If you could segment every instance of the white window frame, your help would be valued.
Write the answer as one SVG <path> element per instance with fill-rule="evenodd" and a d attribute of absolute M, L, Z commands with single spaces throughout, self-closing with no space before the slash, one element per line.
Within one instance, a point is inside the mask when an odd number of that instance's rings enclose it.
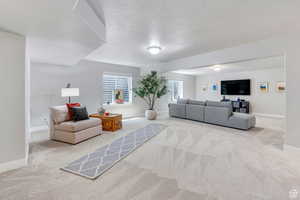
<path fill-rule="evenodd" d="M 129 100 L 128 102 L 124 102 L 123 104 L 117 104 L 120 105 L 124 105 L 124 104 L 129 105 L 127 104 L 132 104 L 132 95 L 133 97 L 132 90 L 132 76 L 128 74 L 119 74 L 115 73 L 105 72 L 102 77 L 103 79 L 102 84 L 103 82 L 103 94 L 102 92 L 103 97 L 103 101 L 105 101 L 104 96 L 105 96 L 104 92 L 105 94 L 104 87 L 104 80 L 105 76 L 118 77 L 123 78 L 127 78 L 128 80 L 128 90 Z M 117 105 L 114 101 L 115 101 L 114 96 L 112 93 L 112 97 L 111 101 L 112 101 L 110 104 L 107 104 L 107 102 L 103 102 L 103 105 Z M 115 87 L 114 89 L 119 89 Z"/>
<path fill-rule="evenodd" d="M 168 88 L 170 95 L 170 102 L 176 102 L 178 98 L 183 98 L 184 81 L 182 80 L 174 80 L 170 79 L 169 81 L 168 79 Z M 179 86 L 180 84 L 182 88 L 181 89 L 180 88 L 178 92 L 181 93 L 176 97 L 174 96 L 175 90 L 174 92 L 175 88 L 174 90 L 175 83 L 174 85 L 175 82 L 179 83 Z"/>

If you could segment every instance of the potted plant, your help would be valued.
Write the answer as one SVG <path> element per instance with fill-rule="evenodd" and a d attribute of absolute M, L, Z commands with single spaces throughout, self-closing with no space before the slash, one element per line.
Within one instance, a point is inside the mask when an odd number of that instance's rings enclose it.
<path fill-rule="evenodd" d="M 167 93 L 166 79 L 165 78 L 158 75 L 156 71 L 151 71 L 151 73 L 146 75 L 142 77 L 142 79 L 138 81 L 138 87 L 133 89 L 133 92 L 144 100 L 148 106 L 148 108 L 145 112 L 145 115 L 147 119 L 152 120 L 156 119 L 157 115 L 156 111 L 154 110 L 156 101 L 161 97 Z"/>

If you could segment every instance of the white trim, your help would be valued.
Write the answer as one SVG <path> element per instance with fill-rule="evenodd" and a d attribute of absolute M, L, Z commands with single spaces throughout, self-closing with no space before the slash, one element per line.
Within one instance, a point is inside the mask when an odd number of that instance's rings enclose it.
<path fill-rule="evenodd" d="M 284 144 L 283 149 L 284 152 L 289 153 L 290 156 L 292 154 L 293 157 L 296 153 L 298 157 L 299 154 L 300 156 L 300 148 L 298 147 L 286 144 Z"/>
<path fill-rule="evenodd" d="M 284 144 L 284 148 L 291 149 L 292 150 L 299 151 L 300 154 L 300 147 L 292 146 L 293 145 Z"/>
<path fill-rule="evenodd" d="M 31 127 L 30 129 L 30 133 L 41 131 L 48 130 L 49 128 L 49 127 L 45 125 L 46 126 L 39 126 Z"/>
<path fill-rule="evenodd" d="M 117 76 L 125 78 L 132 78 L 133 76 L 133 74 L 131 73 L 127 73 L 117 72 L 113 72 L 105 71 L 107 72 L 103 72 L 103 76 Z"/>
<path fill-rule="evenodd" d="M 257 113 L 252 113 L 256 116 L 270 118 L 280 119 L 284 119 L 287 118 L 283 115 L 277 115 L 271 114 Z"/>
<path fill-rule="evenodd" d="M 30 57 L 28 49 L 28 44 L 29 42 L 27 37 L 26 39 L 26 44 L 25 63 L 26 61 L 25 68 L 25 101 L 24 99 L 25 107 L 25 158 L 26 162 L 28 162 L 29 156 L 29 143 L 31 139 L 30 124 L 30 70 L 31 68 Z"/>
<path fill-rule="evenodd" d="M 122 121 L 124 122 L 128 121 L 135 120 L 143 118 L 145 118 L 145 115 L 138 115 L 138 116 L 123 118 Z"/>
<path fill-rule="evenodd" d="M 23 159 L 7 162 L 2 164 L 0 164 L 0 173 L 1 173 L 12 170 L 17 169 L 23 167 L 27 165 L 27 161 L 25 158 Z"/>
<path fill-rule="evenodd" d="M 120 104 L 113 102 L 109 104 L 105 103 L 102 104 L 103 107 L 108 107 L 112 106 L 110 107 L 117 106 L 115 107 L 120 106 L 132 106 L 133 104 L 132 100 L 131 102 L 125 102 L 121 104 Z"/>
<path fill-rule="evenodd" d="M 74 13 L 80 17 L 85 24 L 87 24 L 90 29 L 95 33 L 96 33 L 100 40 L 101 40 L 104 42 L 106 42 L 106 29 L 105 24 L 102 18 L 98 17 L 100 16 L 99 13 L 97 13 L 95 8 L 91 7 L 94 5 L 92 5 L 87 1 L 77 0 L 74 5 L 72 9 Z"/>
<path fill-rule="evenodd" d="M 134 118 L 145 117 L 145 114 L 143 113 L 138 113 L 140 114 L 125 115 L 123 116 L 123 120 Z"/>
<path fill-rule="evenodd" d="M 50 129 L 49 128 L 48 126 L 34 126 L 36 127 L 31 127 L 30 130 L 31 133 L 42 131 L 46 131 Z M 123 119 L 127 119 L 140 117 L 144 117 L 146 115 L 143 113 L 136 113 L 138 114 L 127 115 L 123 115 Z"/>

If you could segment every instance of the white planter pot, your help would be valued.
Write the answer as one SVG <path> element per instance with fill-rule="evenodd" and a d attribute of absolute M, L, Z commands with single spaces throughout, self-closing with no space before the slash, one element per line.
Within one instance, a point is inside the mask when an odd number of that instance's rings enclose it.
<path fill-rule="evenodd" d="M 157 112 L 153 110 L 146 110 L 145 113 L 145 117 L 149 120 L 155 120 L 157 116 Z"/>

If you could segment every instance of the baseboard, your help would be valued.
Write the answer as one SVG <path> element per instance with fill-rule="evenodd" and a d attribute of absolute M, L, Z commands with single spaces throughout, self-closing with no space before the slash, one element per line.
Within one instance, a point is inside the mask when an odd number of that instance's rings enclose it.
<path fill-rule="evenodd" d="M 169 114 L 169 110 L 165 110 L 161 111 L 158 111 L 158 115 L 165 115 Z"/>
<path fill-rule="evenodd" d="M 294 153 L 300 155 L 300 147 L 293 146 L 288 144 L 284 144 L 284 149 L 283 147 L 284 151 L 291 153 Z"/>
<path fill-rule="evenodd" d="M 0 173 L 6 172 L 12 170 L 17 169 L 23 167 L 27 165 L 27 161 L 26 158 L 22 159 L 8 162 L 1 164 L 0 165 Z"/>
<path fill-rule="evenodd" d="M 31 133 L 34 132 L 42 131 L 50 129 L 49 128 L 49 127 L 45 125 L 43 126 L 41 126 L 31 127 L 30 130 Z"/>
<path fill-rule="evenodd" d="M 146 116 L 145 115 L 144 113 L 141 113 L 132 115 L 123 116 L 123 119 L 126 119 L 124 120 L 128 119 L 142 117 Z"/>
<path fill-rule="evenodd" d="M 42 131 L 45 131 L 49 129 L 49 127 L 45 125 L 43 126 L 39 126 L 31 127 L 30 129 L 30 133 Z M 126 119 L 124 120 L 128 119 L 140 117 L 144 117 L 145 115 L 144 113 L 140 113 L 138 114 L 123 116 L 123 119 Z"/>
<path fill-rule="evenodd" d="M 268 114 L 260 113 L 252 113 L 256 116 L 270 118 L 281 119 L 285 119 L 285 116 L 281 115 Z"/>

